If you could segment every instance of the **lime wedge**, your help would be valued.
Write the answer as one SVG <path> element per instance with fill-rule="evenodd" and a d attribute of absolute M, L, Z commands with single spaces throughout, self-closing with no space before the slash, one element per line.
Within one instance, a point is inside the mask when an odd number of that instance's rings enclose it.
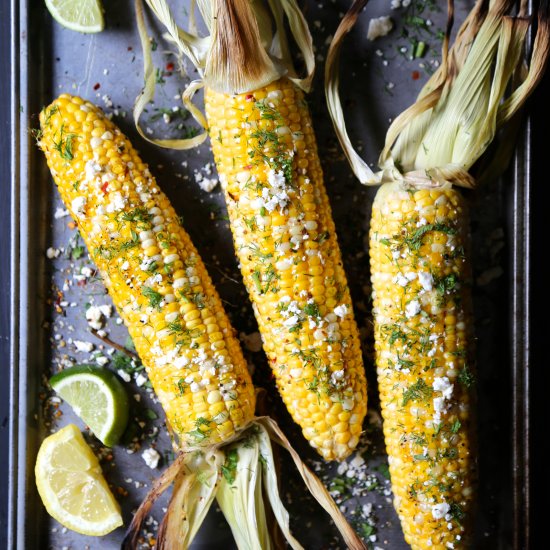
<path fill-rule="evenodd" d="M 74 411 L 90 428 L 98 439 L 106 446 L 113 446 L 119 439 L 123 433 L 127 424 L 129 412 L 129 403 L 127 394 L 122 384 L 112 372 L 104 368 L 88 365 L 82 365 L 66 369 L 53 376 L 50 380 L 51 387 L 72 407 Z"/>
<path fill-rule="evenodd" d="M 102 31 L 104 28 L 103 12 L 100 0 L 45 0 L 45 3 L 50 13 L 60 24 L 69 29 L 85 33 L 96 33 Z"/>
<path fill-rule="evenodd" d="M 49 514 L 66 527 L 84 535 L 103 536 L 123 524 L 119 506 L 108 487 L 97 458 L 87 444 L 75 424 L 70 424 L 44 440 L 39 450 L 35 467 L 35 475 L 38 491 Z"/>

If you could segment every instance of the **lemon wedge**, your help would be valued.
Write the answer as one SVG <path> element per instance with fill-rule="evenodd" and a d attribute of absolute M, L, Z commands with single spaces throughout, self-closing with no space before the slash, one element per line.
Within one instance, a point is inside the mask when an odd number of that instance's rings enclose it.
<path fill-rule="evenodd" d="M 35 474 L 38 491 L 49 514 L 67 528 L 85 535 L 100 536 L 107 534 L 123 524 L 119 506 L 110 490 L 104 477 L 97 458 L 87 444 L 78 428 L 74 424 L 70 424 L 45 439 L 39 450 L 35 467 Z"/>

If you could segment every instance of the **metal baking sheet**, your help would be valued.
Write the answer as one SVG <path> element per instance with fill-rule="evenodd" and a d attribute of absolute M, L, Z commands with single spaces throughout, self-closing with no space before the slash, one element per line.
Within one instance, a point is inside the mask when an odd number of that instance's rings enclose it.
<path fill-rule="evenodd" d="M 58 406 L 44 381 L 63 364 L 95 361 L 94 353 L 77 352 L 74 340 L 93 342 L 95 351 L 110 359 L 109 349 L 91 335 L 85 318 L 86 304 L 111 304 L 102 285 L 86 268 L 94 269 L 84 252 L 68 252 L 80 246 L 67 218 L 54 216 L 61 203 L 40 153 L 28 129 L 36 127 L 39 110 L 62 92 L 76 93 L 102 106 L 131 138 L 178 211 L 206 263 L 237 331 L 247 335 L 257 330 L 237 269 L 219 185 L 211 194 L 198 188 L 195 173 L 215 178 L 209 145 L 186 153 L 161 150 L 143 141 L 132 128 L 131 107 L 142 85 L 141 53 L 130 0 L 105 2 L 106 31 L 97 35 L 84 35 L 65 30 L 51 19 L 41 0 L 12 0 L 13 161 L 12 188 L 13 235 L 11 244 L 12 298 L 10 376 L 11 392 L 9 548 L 117 548 L 123 536 L 122 528 L 99 540 L 67 532 L 46 514 L 36 490 L 33 469 L 37 450 L 44 436 L 71 421 L 85 428 L 65 405 Z M 475 548 L 524 549 L 528 526 L 527 386 L 527 341 L 529 197 L 529 125 L 521 137 L 512 169 L 503 179 L 470 195 L 474 257 L 477 354 L 479 369 L 479 449 L 480 483 Z M 324 103 L 321 74 L 329 40 L 348 5 L 347 0 L 306 1 L 304 7 L 314 38 L 318 60 L 315 88 L 310 98 L 326 180 L 363 341 L 369 389 L 369 414 L 359 452 L 348 461 L 355 476 L 347 478 L 342 466 L 322 463 L 296 430 L 274 391 L 263 352 L 247 352 L 248 361 L 255 366 L 255 381 L 271 390 L 270 408 L 299 451 L 333 491 L 353 482 L 356 494 L 347 486 L 336 498 L 373 548 L 397 550 L 407 549 L 392 505 L 380 424 L 370 335 L 369 274 L 366 241 L 369 213 L 374 191 L 357 184 L 339 150 Z M 403 36 L 404 19 L 411 10 L 389 8 L 387 0 L 372 0 L 345 44 L 342 70 L 343 96 L 352 135 L 369 161 L 375 163 L 389 120 L 410 104 L 439 56 L 437 33 L 444 21 L 443 2 L 413 0 L 413 6 L 430 9 L 420 15 L 432 23 L 428 30 L 414 30 L 431 45 L 423 58 L 410 60 L 410 37 Z M 162 413 L 146 386 L 138 387 L 134 376 L 128 386 L 133 399 L 132 415 L 139 440 L 120 445 L 107 454 L 89 433 L 86 438 L 102 458 L 102 467 L 121 504 L 126 525 L 154 479 L 170 459 L 170 449 L 162 421 Z M 344 547 L 319 507 L 307 497 L 288 459 L 281 453 L 283 494 L 287 494 L 294 531 L 306 548 L 316 549 Z M 180 106 L 174 97 L 184 80 L 169 68 L 178 62 L 159 45 L 155 58 L 165 82 L 158 89 L 157 100 L 143 119 L 153 129 L 181 134 L 193 126 L 189 118 L 165 124 L 160 109 Z M 231 534 L 220 513 L 212 512 L 193 548 L 231 548 Z M 365 39 L 369 18 L 390 14 L 396 27 L 388 36 L 371 43 Z M 163 456 L 159 469 L 149 469 L 140 454 L 153 443 Z M 128 334 L 112 317 L 106 327 L 110 338 L 124 345 Z M 143 548 L 149 547 L 165 501 L 156 507 L 144 538 Z M 456 20 L 461 22 L 472 2 L 458 0 Z M 50 246 L 61 253 L 53 261 L 45 255 Z M 369 521 L 360 516 L 372 504 Z"/>

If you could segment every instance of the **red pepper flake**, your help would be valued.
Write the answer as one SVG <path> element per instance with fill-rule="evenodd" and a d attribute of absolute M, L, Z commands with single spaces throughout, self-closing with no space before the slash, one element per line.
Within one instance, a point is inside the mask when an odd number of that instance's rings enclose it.
<path fill-rule="evenodd" d="M 132 46 L 128 46 L 127 49 L 127 51 L 132 51 L 133 49 L 133 47 Z"/>
<path fill-rule="evenodd" d="M 101 187 L 102 192 L 105 194 L 106 194 L 109 192 L 107 191 L 109 183 L 107 182 L 105 182 Z"/>
<path fill-rule="evenodd" d="M 96 92 L 100 87 L 101 86 L 100 83 L 96 83 L 93 87 L 93 88 Z"/>
<path fill-rule="evenodd" d="M 247 94 L 245 97 L 246 101 L 250 101 L 254 100 L 254 95 L 252 94 Z"/>
<path fill-rule="evenodd" d="M 418 80 L 420 78 L 420 74 L 418 70 L 417 72 L 416 70 L 412 72 L 412 79 L 414 80 Z"/>
<path fill-rule="evenodd" d="M 61 291 L 57 291 L 55 300 L 54 304 L 55 306 L 59 306 L 60 303 L 63 299 L 63 294 Z"/>
<path fill-rule="evenodd" d="M 251 170 L 253 166 L 252 165 L 248 165 L 243 168 L 245 170 Z"/>
<path fill-rule="evenodd" d="M 122 487 L 118 486 L 116 489 L 117 493 L 122 496 L 127 496 L 129 492 Z"/>
<path fill-rule="evenodd" d="M 166 64 L 166 70 L 169 71 L 173 71 L 175 67 L 174 64 L 175 63 L 170 62 Z"/>

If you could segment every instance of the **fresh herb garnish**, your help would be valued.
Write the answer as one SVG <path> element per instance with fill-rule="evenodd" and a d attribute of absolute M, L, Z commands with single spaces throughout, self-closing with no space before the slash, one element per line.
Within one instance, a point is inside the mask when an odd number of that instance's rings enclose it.
<path fill-rule="evenodd" d="M 154 308 L 160 309 L 160 303 L 162 302 L 163 298 L 162 294 L 161 294 L 150 287 L 146 286 L 141 288 L 142 295 L 149 300 L 149 305 Z"/>

